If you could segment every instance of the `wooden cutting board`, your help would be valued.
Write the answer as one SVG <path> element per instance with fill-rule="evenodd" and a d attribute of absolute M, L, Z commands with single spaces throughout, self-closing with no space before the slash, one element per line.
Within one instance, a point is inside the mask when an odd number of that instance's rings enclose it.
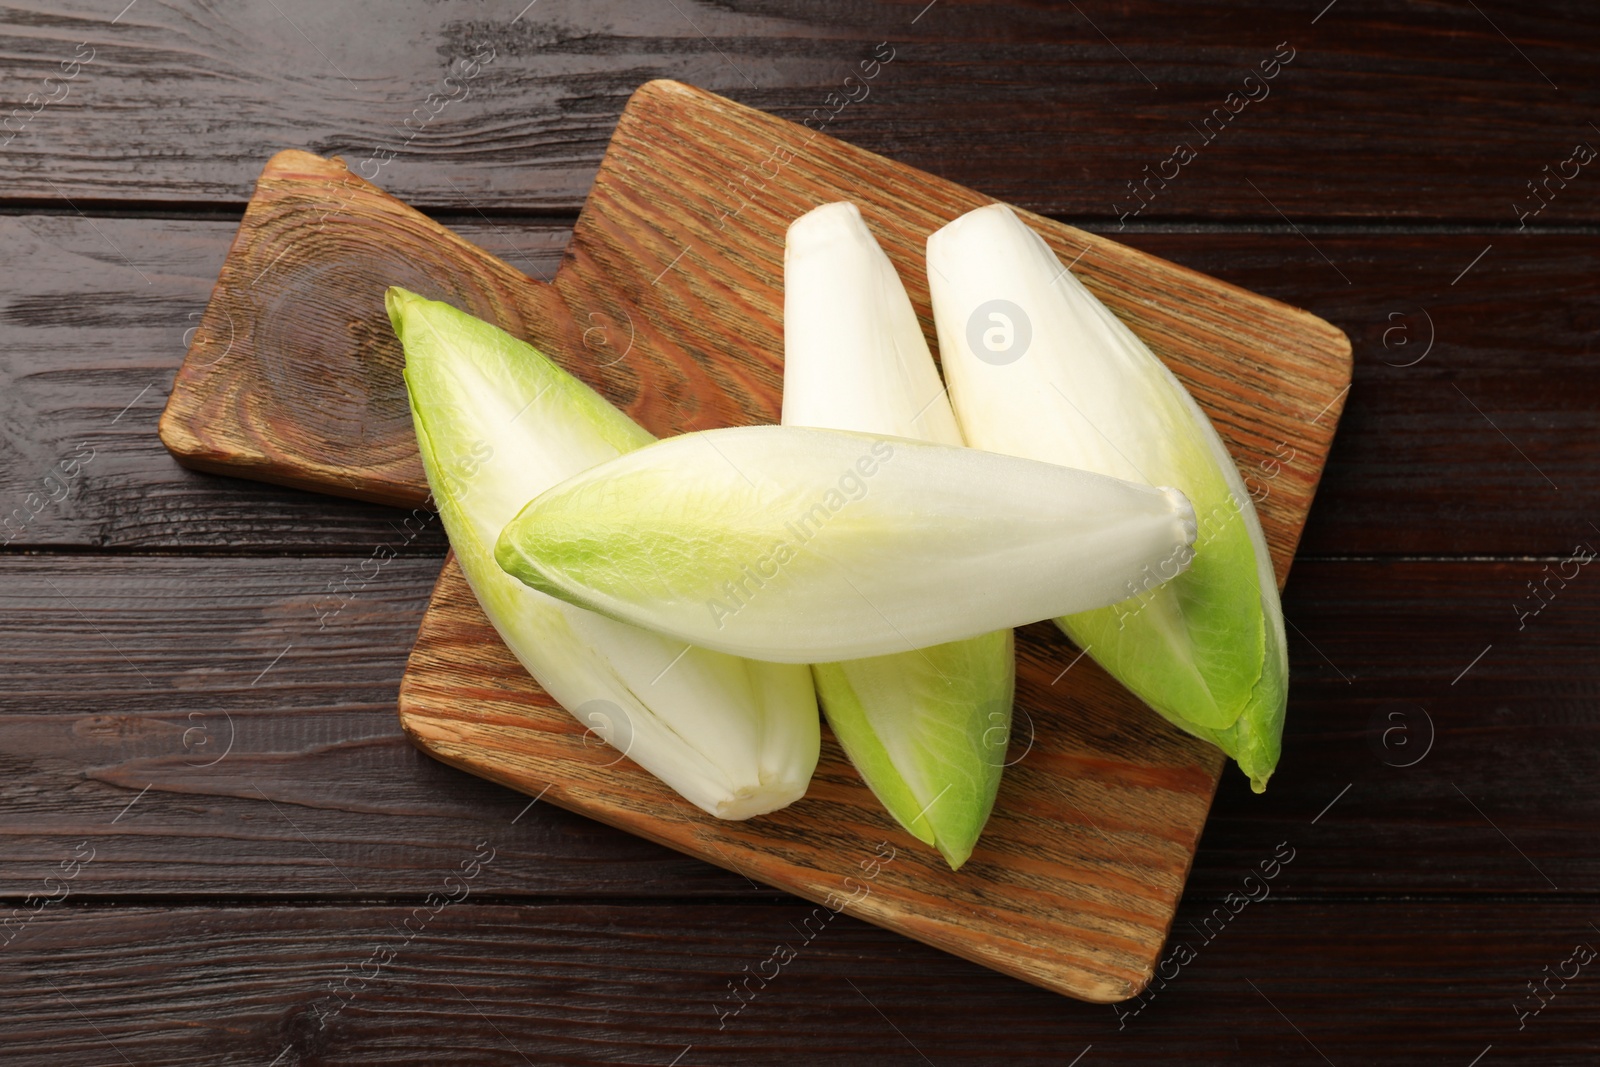
<path fill-rule="evenodd" d="M 426 490 L 381 294 L 392 283 L 451 302 L 532 341 L 658 434 L 779 420 L 783 236 L 789 221 L 823 202 L 854 199 L 903 277 L 930 341 L 934 338 L 922 257 L 927 234 L 989 198 L 796 125 L 673 81 L 645 84 L 627 104 L 553 285 L 531 280 L 331 162 L 300 152 L 281 152 L 265 169 L 160 423 L 163 440 L 184 465 L 387 503 L 422 505 Z M 822 758 L 808 796 L 786 810 L 738 824 L 712 820 L 587 733 L 527 676 L 494 634 L 452 559 L 438 581 L 400 691 L 400 720 L 416 744 L 441 760 L 819 903 L 810 920 L 749 948 L 752 991 L 789 950 L 802 953 L 837 909 L 1066 995 L 1109 1003 L 1140 992 L 1158 961 L 1224 762 L 1217 750 L 1184 735 L 1143 707 L 1046 624 L 1020 631 L 1016 724 L 995 813 L 974 855 L 959 873 L 894 825 L 825 731 Z M 1068 226 L 1024 213 L 1076 272 L 1164 358 L 1205 407 L 1250 479 L 1281 583 L 1286 576 L 1351 379 L 1346 336 L 1319 318 Z M 738 1008 L 732 993 L 714 1010 Z"/>

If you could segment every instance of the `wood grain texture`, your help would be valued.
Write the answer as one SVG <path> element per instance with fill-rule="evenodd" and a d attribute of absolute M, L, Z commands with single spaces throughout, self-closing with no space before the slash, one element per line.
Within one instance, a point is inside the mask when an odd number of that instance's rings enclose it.
<path fill-rule="evenodd" d="M 172 387 L 160 424 L 161 440 L 186 467 L 235 474 L 382 503 L 420 505 L 426 494 L 401 373 L 403 357 L 384 310 L 383 295 L 395 284 L 452 304 L 517 334 L 539 336 L 556 351 L 581 352 L 583 328 L 576 324 L 553 287 L 535 282 L 445 228 L 351 175 L 342 164 L 296 151 L 275 155 L 263 174 Z"/>
<path fill-rule="evenodd" d="M 1353 895 L 1403 891 L 1533 897 L 1600 889 L 1600 866 L 1581 856 L 1599 818 L 1583 784 L 1600 772 L 1600 585 L 1592 568 L 1551 562 L 1300 562 L 1284 598 L 1294 676 L 1284 754 L 1266 801 L 1252 795 L 1237 773 L 1225 777 L 1201 849 L 1206 871 L 1248 870 L 1270 842 L 1287 838 L 1303 843 L 1293 891 Z M 1530 582 L 1549 603 L 1540 610 Z M 1208 878 L 1199 884 L 1214 892 L 1221 884 Z"/>
<path fill-rule="evenodd" d="M 498 859 L 469 884 L 470 896 L 454 906 L 210 907 L 53 907 L 43 912 L 3 952 L 0 1029 L 9 1067 L 79 1064 L 199 1065 L 450 1064 L 503 1067 L 629 1063 L 681 1067 L 853 1067 L 860 1064 L 1060 1067 L 1071 1062 L 1212 1067 L 1240 1064 L 1450 1064 L 1491 1063 L 1589 1067 L 1600 1052 L 1600 1004 L 1590 964 L 1519 1031 L 1514 1007 L 1536 1005 L 1525 984 L 1557 969 L 1579 943 L 1596 944 L 1591 902 L 1547 903 L 1534 912 L 1498 902 L 1300 902 L 1269 897 L 1182 939 L 1193 953 L 1151 997 L 1119 1007 L 1071 1003 L 842 916 L 808 940 L 798 931 L 812 911 L 805 905 L 703 907 L 513 906 L 480 903 L 478 887 L 493 881 Z M 757 972 L 780 944 L 797 953 L 764 987 L 751 978 L 745 1007 L 735 1015 L 728 983 Z M 1206 923 L 1209 911 L 1185 906 L 1179 925 Z"/>
<path fill-rule="evenodd" d="M 1355 345 L 1354 382 L 1300 555 L 1557 555 L 1600 509 L 1600 436 L 1593 432 L 1592 413 L 1599 409 L 1600 247 L 1590 235 L 1538 234 L 1507 242 L 1485 233 L 1315 233 L 1315 241 L 1355 284 L 1349 285 L 1296 233 L 1174 230 L 1119 235 L 1137 248 L 1319 314 L 1346 332 Z M 237 228 L 237 221 L 32 215 L 0 218 L 8 272 L 0 308 L 0 542 L 19 528 L 10 547 L 364 552 L 405 515 L 240 479 L 195 474 L 175 464 L 154 435 L 160 408 Z M 451 230 L 529 275 L 553 275 L 571 233 L 567 222 L 469 215 L 446 218 Z M 68 495 L 26 521 L 25 498 L 80 441 L 98 451 Z M 431 527 L 417 541 L 421 551 L 442 553 L 444 540 Z M 1450 283 L 1492 241 L 1493 249 L 1454 287 Z M 146 283 L 108 240 L 153 281 Z M 583 358 L 609 361 L 588 348 Z"/>
<path fill-rule="evenodd" d="M 355 560 L 344 558 L 3 557 L 0 563 L 0 844 L 0 893 L 18 903 L 77 841 L 97 851 L 73 886 L 80 896 L 386 896 L 423 894 L 486 834 L 500 844 L 496 891 L 521 895 L 689 899 L 749 892 L 743 880 L 546 805 L 524 811 L 528 800 L 429 760 L 406 741 L 394 715 L 398 679 L 438 568 L 437 559 Z"/>
<path fill-rule="evenodd" d="M 781 384 L 781 236 L 789 221 L 817 204 L 850 197 L 877 227 L 931 333 L 920 255 L 926 234 L 987 198 L 678 83 L 651 82 L 632 97 L 552 286 L 527 280 L 334 164 L 298 153 L 281 153 L 266 169 L 162 418 L 163 439 L 185 463 L 393 502 L 421 480 L 399 384 L 397 344 L 384 344 L 379 298 L 386 279 L 450 299 L 573 364 L 594 323 L 628 324 L 629 347 L 589 376 L 656 433 L 775 420 Z M 1149 979 L 1220 769 L 1220 755 L 1158 722 L 1105 676 L 1087 670 L 1047 697 L 1043 677 L 1030 677 L 1041 730 L 1062 746 L 1033 765 L 986 831 L 990 849 L 955 877 L 931 863 L 905 864 L 855 905 L 871 920 L 1065 993 L 1101 1000 L 1129 997 Z M 457 573 L 447 569 L 402 687 L 401 720 L 418 745 L 449 762 L 733 869 L 819 902 L 856 894 L 840 855 L 866 863 L 888 821 L 836 752 L 811 786 L 815 804 L 833 787 L 837 811 L 792 810 L 750 829 L 709 825 L 636 770 L 625 794 L 607 753 L 586 760 L 582 734 L 502 650 Z M 1243 461 L 1299 456 L 1279 473 L 1261 514 L 1280 577 L 1286 574 L 1349 382 L 1349 341 L 1323 321 L 1072 228 L 1035 218 L 1031 221 L 1188 384 Z M 1042 628 L 1018 657 L 1040 676 L 1059 676 L 1072 651 Z M 755 149 L 760 183 L 724 183 L 713 163 Z M 1088 768 L 1116 767 L 1104 795 L 1077 796 Z M 1061 831 L 1069 825 L 1110 849 L 1085 866 L 1086 844 Z M 1082 707 L 1095 709 L 1101 728 L 1076 729 Z"/>
<path fill-rule="evenodd" d="M 1450 218 L 1517 224 L 1514 204 L 1581 139 L 1594 137 L 1597 13 L 1584 1 L 1367 7 L 1344 1 L 1325 14 L 1299 0 L 1019 4 L 942 0 L 923 14 L 927 0 L 765 0 L 741 5 L 594 0 L 583 4 L 485 7 L 467 0 L 411 5 L 274 0 L 274 4 L 142 4 L 118 18 L 118 4 L 28 1 L 6 9 L 6 59 L 16 74 L 0 85 L 0 109 L 25 108 L 81 44 L 97 50 L 61 102 L 45 107 L 0 154 L 0 188 L 7 199 L 243 204 L 265 151 L 282 146 L 385 162 L 381 182 L 412 202 L 433 207 L 577 209 L 629 93 L 646 78 L 679 78 L 797 121 L 830 101 L 879 41 L 897 50 L 865 98 L 842 108 L 828 127 L 853 142 L 1039 212 L 1115 219 L 1133 200 L 1128 188 L 1188 141 L 1200 153 L 1142 217 L 1266 220 L 1355 217 Z M 1264 98 L 1245 107 L 1210 144 L 1196 130 L 1282 42 L 1297 51 Z M 1599 182 L 1568 188 L 1537 223 L 1592 222 L 1600 217 Z M 443 80 L 487 48 L 495 58 L 435 115 L 426 101 L 452 92 Z"/>
<path fill-rule="evenodd" d="M 529 798 L 439 764 L 407 743 L 394 714 L 399 678 L 439 566 L 433 559 L 393 560 L 320 630 L 316 605 L 359 561 L 341 557 L 54 556 L 0 559 L 0 834 L 0 897 L 21 898 L 62 855 L 62 844 L 88 840 L 99 854 L 74 887 L 82 899 L 389 898 L 424 892 L 455 856 L 492 831 L 500 848 L 494 892 L 499 898 L 603 897 L 664 901 L 773 896 L 743 878 L 541 802 L 510 826 Z M 1600 860 L 1585 829 L 1600 822 L 1600 796 L 1584 785 L 1598 776 L 1600 602 L 1583 575 L 1518 632 L 1511 603 L 1546 566 L 1537 562 L 1300 561 L 1286 591 L 1293 692 L 1281 769 L 1265 798 L 1252 794 L 1236 770 L 1224 775 L 1184 891 L 1186 899 L 1221 900 L 1282 839 L 1300 850 L 1278 892 L 1324 896 L 1468 894 L 1548 898 L 1600 888 Z M 1037 725 L 1019 715 L 1016 753 L 1028 764 Z M 1450 683 L 1488 643 L 1495 645 L 1454 687 Z"/>
<path fill-rule="evenodd" d="M 1519 1032 L 1512 1002 L 1596 920 L 1594 607 L 1585 572 L 1522 632 L 1495 629 L 1545 561 L 1319 561 L 1306 555 L 1562 556 L 1596 515 L 1596 196 L 1592 166 L 1520 235 L 1513 206 L 1566 141 L 1597 120 L 1595 10 L 1586 3 L 1387 5 L 1295 1 L 935 5 L 821 0 L 676 1 L 705 37 L 669 5 L 619 2 L 514 4 L 146 1 L 21 0 L 0 13 L 0 110 L 9 115 L 84 40 L 101 56 L 0 155 L 0 491 L 7 514 L 80 439 L 100 450 L 72 491 L 10 544 L 55 555 L 2 562 L 0 893 L 34 893 L 83 828 L 108 822 L 139 787 L 103 784 L 123 752 L 93 717 L 230 709 L 249 726 L 226 766 L 258 778 L 316 846 L 225 778 L 163 779 L 115 824 L 69 900 L 0 951 L 0 1060 L 20 1066 L 126 1064 L 95 1026 L 140 1064 L 673 1063 L 781 1064 L 1070 1063 L 1179 1064 L 1445 1064 L 1593 1064 L 1599 1030 L 1588 972 Z M 267 152 L 291 146 L 359 161 L 387 144 L 453 61 L 490 40 L 502 58 L 381 171 L 378 181 L 528 274 L 549 272 L 565 236 L 524 264 L 542 213 L 565 232 L 630 91 L 645 77 L 675 76 L 798 120 L 885 38 L 900 49 L 867 100 L 843 109 L 827 130 L 853 142 L 1315 312 L 1355 340 L 1356 381 L 1287 592 L 1295 692 L 1283 772 L 1262 799 L 1225 774 L 1176 919 L 1175 945 L 1282 839 L 1300 851 L 1266 903 L 1253 904 L 1122 1032 L 1108 1007 L 1078 1005 L 843 916 L 724 1032 L 707 1001 L 812 910 L 682 902 L 758 892 L 740 878 L 542 804 L 523 816 L 481 896 L 568 893 L 571 907 L 451 911 L 317 1042 L 305 1010 L 373 951 L 487 830 L 520 811 L 526 799 L 399 748 L 391 709 L 399 659 L 431 579 L 417 560 L 369 621 L 319 649 L 314 669 L 266 695 L 238 674 L 261 624 L 368 552 L 405 513 L 177 468 L 154 438 L 159 406 Z M 1116 232 L 1113 205 L 1275 40 L 1300 48 L 1295 64 L 1126 231 Z M 1379 741 L 1393 699 L 1430 712 L 1438 739 L 1423 763 L 1401 769 Z M 94 627 L 114 636 L 161 688 L 158 706 L 143 700 Z M 320 907 L 307 895 L 400 896 L 397 907 Z M 1438 346 L 1409 368 L 1426 330 L 1424 308 L 1438 325 Z M 87 612 L 81 618 L 38 580 L 41 568 Z M 1512 438 L 1509 443 L 1459 397 L 1454 381 Z M 316 855 L 319 847 L 358 881 L 359 895 Z"/>

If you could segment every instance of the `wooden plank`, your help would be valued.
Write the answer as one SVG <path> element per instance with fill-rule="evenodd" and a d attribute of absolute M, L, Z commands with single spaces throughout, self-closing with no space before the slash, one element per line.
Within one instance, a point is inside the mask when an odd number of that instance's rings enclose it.
<path fill-rule="evenodd" d="M 8 557 L 0 568 L 0 772 L 4 777 L 0 885 L 7 894 L 27 893 L 35 866 L 54 863 L 60 840 L 86 841 L 98 854 L 76 887 L 95 894 L 389 895 L 421 893 L 434 885 L 434 867 L 492 831 L 501 846 L 501 885 L 519 893 L 609 896 L 728 894 L 747 887 L 741 879 L 550 807 L 537 805 L 425 758 L 404 739 L 394 712 L 398 681 L 439 561 L 364 557 L 226 559 Z"/>
<path fill-rule="evenodd" d="M 528 799 L 420 756 L 404 739 L 394 713 L 398 678 L 439 563 L 430 559 L 393 560 L 320 630 L 316 606 L 356 562 L 349 557 L 132 558 L 76 556 L 0 560 L 0 770 L 9 784 L 0 796 L 0 893 L 25 892 L 37 866 L 53 863 L 61 840 L 88 840 L 99 853 L 74 890 L 94 899 L 221 895 L 386 897 L 424 892 L 447 856 L 508 824 Z M 1597 776 L 1600 605 L 1587 568 L 1520 632 L 1511 606 L 1544 563 L 1300 562 L 1286 592 L 1293 686 L 1282 768 L 1265 796 L 1252 795 L 1236 771 L 1224 776 L 1186 891 L 1220 898 L 1281 839 L 1300 849 L 1283 891 L 1299 894 L 1521 894 L 1550 896 L 1600 884 L 1600 860 L 1583 828 L 1600 823 L 1600 798 L 1584 784 Z M 771 896 L 737 876 L 540 803 L 501 842 L 499 895 L 538 898 L 578 893 L 617 897 Z M 1027 703 L 1016 727 L 1019 754 L 1037 729 Z M 1493 646 L 1454 687 L 1449 683 L 1491 642 Z"/>
<path fill-rule="evenodd" d="M 1328 850 L 1311 854 L 1319 889 L 1332 892 L 1445 891 L 1551 893 L 1591 884 L 1600 869 L 1575 829 L 1600 817 L 1581 785 L 1600 771 L 1595 745 L 1600 678 L 1595 651 L 1595 600 L 1584 598 L 1581 565 L 1561 564 L 1317 563 L 1305 585 L 1292 581 L 1285 609 L 1291 624 L 1293 678 L 1284 756 L 1268 798 L 1253 795 L 1236 772 L 1227 773 L 1223 807 L 1212 817 L 1194 876 L 1202 891 L 1237 880 L 1239 864 L 1276 840 L 1305 834 Z M 685 806 L 633 768 L 625 783 L 577 769 L 587 756 L 576 728 L 520 675 L 508 653 L 492 663 L 496 694 L 463 690 L 456 664 L 493 636 L 448 568 L 420 635 L 400 696 L 408 730 L 441 758 L 532 793 L 554 783 L 545 797 L 751 875 L 763 871 L 762 837 L 707 825 L 691 813 L 666 818 Z M 990 880 L 1006 881 L 1013 844 L 1046 809 L 1030 801 L 1049 792 L 1063 753 L 1102 742 L 1081 737 L 1081 722 L 1060 720 L 1058 697 L 1048 682 L 1076 653 L 1047 626 L 1019 635 L 1018 729 L 996 813 L 973 861 L 1000 863 L 979 885 L 924 862 L 904 877 L 921 893 L 936 885 L 956 898 L 982 891 L 985 915 L 1003 906 Z M 781 883 L 804 897 L 826 892 L 794 869 L 796 844 L 815 824 L 838 825 L 844 841 L 862 835 L 838 807 L 859 784 L 829 742 L 817 775 L 816 796 L 766 820 L 787 843 Z M 1115 839 L 1132 851 L 1147 843 L 1132 818 L 1106 814 L 1129 799 L 1115 789 L 1080 799 L 1081 790 L 1129 778 L 1126 770 L 1099 775 L 1084 768 L 1065 815 L 1054 811 L 1051 839 L 1089 856 Z M 1102 707 L 1111 684 L 1086 662 L 1073 668 L 1076 697 L 1087 707 Z M 881 833 L 917 854 L 865 798 L 855 804 L 879 819 Z M 876 897 L 889 907 L 906 887 L 896 870 Z M 1538 613 L 1530 581 L 1563 598 Z M 549 731 L 538 747 L 515 735 L 524 730 Z M 1148 712 L 1118 729 L 1157 725 Z M 561 752 L 573 766 L 554 766 L 545 747 Z M 1072 829 L 1077 812 L 1090 812 L 1091 826 Z M 1556 573 L 1578 574 L 1564 591 Z M 1037 864 L 1028 871 L 1035 883 L 1046 873 Z M 1528 625 L 1516 630 L 1518 602 Z M 1041 841 L 1034 856 L 1055 854 Z"/>
<path fill-rule="evenodd" d="M 1291 698 L 1283 759 L 1266 798 L 1253 796 L 1236 774 L 1225 779 L 1203 842 L 1205 891 L 1217 890 L 1272 842 L 1288 838 L 1304 843 L 1295 890 L 1328 893 L 1442 892 L 1533 895 L 1586 890 L 1600 884 L 1600 865 L 1584 855 L 1600 806 L 1584 784 L 1600 773 L 1600 617 L 1600 589 L 1592 565 L 1545 562 L 1355 562 L 1298 564 L 1285 600 L 1292 664 Z M 1600 536 L 1590 531 L 1587 554 L 1600 547 Z"/>
<path fill-rule="evenodd" d="M 1600 1052 L 1600 1006 L 1593 969 L 1574 962 L 1574 945 L 1596 946 L 1593 898 L 1529 906 L 1511 902 L 1300 902 L 1268 897 L 1233 910 L 1216 902 L 1185 903 L 1178 920 L 1188 952 L 1174 955 L 1162 987 L 1144 1002 L 1117 1007 L 1071 1003 L 840 915 L 821 926 L 808 905 L 514 906 L 480 903 L 499 881 L 498 858 L 469 879 L 444 880 L 475 860 L 471 844 L 436 870 L 438 899 L 468 894 L 456 905 L 293 907 L 78 907 L 48 906 L 6 947 L 0 986 L 8 1007 L 0 1022 L 9 1067 L 79 1064 L 352 1064 L 439 1063 L 573 1065 L 620 1063 L 702 1065 L 1006 1064 L 1219 1064 L 1520 1063 L 1588 1067 Z M 1558 972 L 1539 1012 L 1528 986 Z"/>
<path fill-rule="evenodd" d="M 648 78 L 676 77 L 798 121 L 812 112 L 849 141 L 1039 212 L 1114 219 L 1137 203 L 1128 186 L 1157 174 L 1146 218 L 1309 219 L 1347 217 L 1462 218 L 1517 225 L 1516 204 L 1591 131 L 1595 98 L 1585 90 L 1600 53 L 1600 28 L 1593 6 L 1576 0 L 1531 6 L 1506 3 L 1379 10 L 1343 3 L 1323 14 L 1290 0 L 1241 6 L 1214 0 L 1081 5 L 998 5 L 969 2 L 791 0 L 740 10 L 706 4 L 638 5 L 611 0 L 522 12 L 514 4 L 490 14 L 467 0 L 398 7 L 281 0 L 275 4 L 202 7 L 30 1 L 7 9 L 7 78 L 0 104 L 20 132 L 0 156 L 0 189 L 9 200 L 243 203 L 266 155 L 289 146 L 362 160 L 404 199 L 427 206 L 576 210 L 629 93 Z M 1600 209 L 1593 178 L 1562 190 L 1537 223 L 1595 221 Z M 845 82 L 883 41 L 895 56 L 869 83 Z M 1284 42 L 1295 56 L 1270 82 L 1245 83 Z M 76 56 L 93 56 L 68 83 L 44 83 Z M 762 156 L 729 156 L 729 179 Z M 1181 167 L 1172 162 L 1176 145 L 1188 144 L 1197 157 Z"/>
<path fill-rule="evenodd" d="M 1600 298 L 1600 250 L 1587 235 L 1539 235 L 1506 242 L 1486 233 L 1317 233 L 1314 240 L 1356 284 L 1346 287 L 1319 254 L 1294 233 L 1176 231 L 1121 234 L 1134 247 L 1320 314 L 1351 335 L 1356 348 L 1355 382 L 1301 551 L 1317 555 L 1550 555 L 1564 552 L 1600 509 L 1600 440 L 1591 427 L 1600 350 L 1591 343 L 1597 323 L 1584 312 Z M 339 551 L 376 544 L 405 514 L 186 470 L 173 463 L 153 433 L 159 410 L 238 224 L 226 220 L 0 216 L 0 238 L 10 252 L 0 272 L 0 473 L 0 516 L 21 529 L 11 546 Z M 451 218 L 452 230 L 530 275 L 553 274 L 571 229 L 558 221 Z M 24 523 L 26 496 L 83 441 L 96 452 L 68 493 Z M 1454 287 L 1450 282 L 1491 242 L 1495 247 Z M 444 541 L 430 528 L 415 543 L 440 552 Z M 153 281 L 149 286 L 112 248 L 109 238 Z"/>

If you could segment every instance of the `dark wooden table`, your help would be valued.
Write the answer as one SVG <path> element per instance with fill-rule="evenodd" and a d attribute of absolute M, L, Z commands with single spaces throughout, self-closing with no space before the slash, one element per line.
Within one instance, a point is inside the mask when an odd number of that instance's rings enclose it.
<path fill-rule="evenodd" d="M 0 1064 L 32 1064 L 1295 1064 L 1588 1065 L 1600 1059 L 1600 823 L 1600 578 L 1586 563 L 1600 541 L 1600 166 L 1600 14 L 1589 1 L 1048 3 L 640 0 L 387 3 L 19 0 L 0 13 L 0 271 L 0 916 Z M 435 764 L 409 747 L 394 719 L 397 680 L 445 546 L 436 528 L 407 540 L 395 511 L 179 469 L 156 440 L 156 417 L 262 162 L 282 146 L 377 160 L 377 182 L 533 274 L 552 269 L 627 94 L 646 78 L 673 76 L 798 120 L 883 41 L 895 60 L 829 133 L 1316 312 L 1350 333 L 1357 365 L 1347 413 L 1287 591 L 1294 686 L 1282 768 L 1262 798 L 1232 771 L 1222 785 L 1162 967 L 1146 998 L 1115 1008 L 1068 1001 L 843 917 L 722 1027 L 729 983 L 768 957 L 807 906 L 757 885 Z M 404 127 L 457 57 L 494 52 L 468 98 Z M 464 901 L 439 907 L 449 876 L 493 850 Z M 325 626 L 313 605 L 342 582 L 357 595 Z M 1289 854 L 1267 897 L 1245 875 Z M 382 543 L 399 551 L 375 573 L 358 567 Z M 1270 83 L 1245 77 L 1278 57 Z"/>

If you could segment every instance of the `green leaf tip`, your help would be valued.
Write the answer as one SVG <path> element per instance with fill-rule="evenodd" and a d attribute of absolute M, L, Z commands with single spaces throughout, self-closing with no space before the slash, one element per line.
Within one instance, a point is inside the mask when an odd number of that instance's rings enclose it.
<path fill-rule="evenodd" d="M 1282 614 L 1271 558 L 1254 506 L 1235 462 L 1204 412 L 1161 360 L 1063 264 L 1049 245 L 1003 204 L 970 211 L 932 235 L 927 244 L 928 278 L 942 361 L 962 433 L 976 447 L 1181 490 L 1194 506 L 1197 530 L 1190 567 L 1180 574 L 1159 570 L 1128 584 L 1119 603 L 1057 617 L 1062 631 L 1134 694 L 1177 727 L 1221 747 L 1262 791 L 1278 760 L 1286 708 L 1288 672 Z"/>
<path fill-rule="evenodd" d="M 851 761 L 892 818 L 957 870 L 968 860 L 992 811 L 1006 757 L 1015 681 L 1013 634 L 1007 629 L 900 654 L 816 664 L 813 672 L 824 715 Z M 785 245 L 783 424 L 882 434 L 953 446 L 964 443 L 914 309 L 897 272 L 854 204 L 842 201 L 814 209 L 790 224 Z"/>

